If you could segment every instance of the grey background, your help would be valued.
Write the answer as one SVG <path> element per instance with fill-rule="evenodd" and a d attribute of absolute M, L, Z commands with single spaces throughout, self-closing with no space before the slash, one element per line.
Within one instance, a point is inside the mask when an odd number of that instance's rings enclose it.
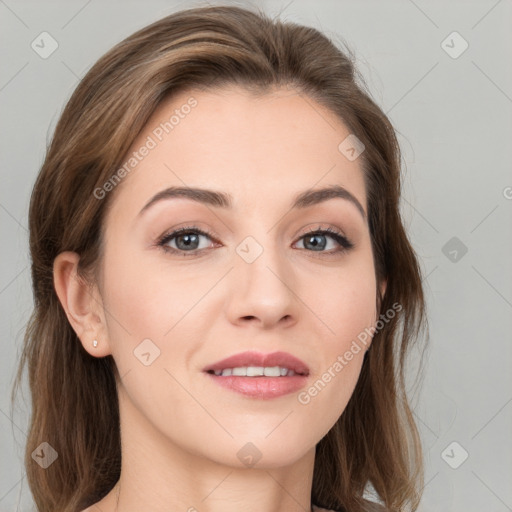
<path fill-rule="evenodd" d="M 358 65 L 375 97 L 400 134 L 405 170 L 403 212 L 410 236 L 424 269 L 431 335 L 422 386 L 414 398 L 426 456 L 426 485 L 421 511 L 482 511 L 503 512 L 512 510 L 512 350 L 511 345 L 512 309 L 512 182 L 510 145 L 512 141 L 512 1 L 504 0 L 453 2 L 409 0 L 391 1 L 276 1 L 251 2 L 285 19 L 317 27 L 337 42 L 341 36 L 356 52 Z M 24 330 L 32 305 L 27 236 L 27 214 L 30 192 L 58 116 L 80 77 L 109 47 L 139 28 L 178 9 L 203 5 L 207 2 L 33 1 L 0 0 L 0 112 L 1 176 L 0 199 L 1 252 L 0 287 L 2 349 L 0 363 L 0 512 L 33 509 L 21 459 L 26 427 L 28 403 L 19 402 L 11 419 L 9 396 Z M 46 30 L 60 45 L 53 54 L 44 60 L 30 46 Z M 470 46 L 454 59 L 463 47 L 459 36 L 446 37 L 456 30 Z M 469 456 L 461 465 L 465 450 Z"/>

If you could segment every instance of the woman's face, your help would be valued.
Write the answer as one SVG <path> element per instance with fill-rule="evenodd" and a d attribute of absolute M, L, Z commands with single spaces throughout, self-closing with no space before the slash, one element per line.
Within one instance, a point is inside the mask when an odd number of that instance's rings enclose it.
<path fill-rule="evenodd" d="M 161 445 L 232 466 L 252 465 L 259 457 L 258 467 L 284 466 L 304 456 L 329 431 L 346 407 L 360 373 L 365 347 L 357 337 L 376 322 L 376 286 L 361 160 L 351 148 L 350 132 L 332 113 L 294 90 L 284 88 L 257 98 L 240 88 L 230 87 L 207 92 L 187 91 L 161 104 L 133 145 L 118 186 L 105 185 L 114 198 L 105 221 L 105 249 L 102 264 L 101 294 L 106 315 L 105 340 L 120 372 L 119 395 L 123 435 L 158 438 Z M 304 362 L 306 376 L 217 376 L 204 370 L 214 363 L 249 350 L 264 355 L 283 351 Z M 226 367 L 293 366 L 285 360 L 242 360 Z M 314 195 L 316 190 L 337 186 L 346 196 Z M 171 188 L 183 189 L 187 195 L 161 194 Z M 171 235 L 178 228 L 187 228 L 183 234 Z"/>

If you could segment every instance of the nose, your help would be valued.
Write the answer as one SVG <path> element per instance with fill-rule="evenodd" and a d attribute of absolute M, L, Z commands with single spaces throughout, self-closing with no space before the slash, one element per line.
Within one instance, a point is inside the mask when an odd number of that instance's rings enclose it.
<path fill-rule="evenodd" d="M 230 274 L 230 287 L 229 300 L 227 306 L 227 316 L 232 324 L 243 325 L 254 325 L 261 329 L 269 329 L 278 326 L 289 327 L 297 322 L 300 302 L 296 290 L 298 286 L 292 266 L 286 260 L 285 255 L 269 245 L 265 247 L 261 246 L 254 240 L 248 240 L 247 245 L 241 244 L 234 256 L 235 261 L 233 270 Z M 245 257 L 244 249 L 251 251 L 257 250 L 262 252 L 254 261 Z"/>

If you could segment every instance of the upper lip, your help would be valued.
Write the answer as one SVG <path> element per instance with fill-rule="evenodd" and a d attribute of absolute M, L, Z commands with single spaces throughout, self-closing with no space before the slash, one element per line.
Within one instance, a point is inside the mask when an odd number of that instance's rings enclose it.
<path fill-rule="evenodd" d="M 309 368 L 305 363 L 296 357 L 288 353 L 282 351 L 265 354 L 253 351 L 248 351 L 242 353 L 236 354 L 227 358 L 207 366 L 202 370 L 205 372 L 240 367 L 273 367 L 278 366 L 292 370 L 297 374 L 309 375 Z"/>

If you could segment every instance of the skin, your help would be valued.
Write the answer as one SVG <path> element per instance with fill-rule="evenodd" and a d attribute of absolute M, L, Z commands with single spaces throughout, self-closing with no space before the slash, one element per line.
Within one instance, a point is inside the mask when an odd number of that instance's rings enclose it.
<path fill-rule="evenodd" d="M 155 128 L 193 95 L 198 104 L 115 188 L 112 206 L 105 219 L 105 248 L 100 279 L 91 291 L 76 277 L 77 253 L 63 252 L 54 261 L 55 288 L 69 320 L 84 347 L 93 357 L 113 356 L 122 378 L 118 385 L 122 439 L 122 467 L 120 480 L 108 495 L 86 511 L 131 511 L 246 512 L 309 511 L 316 445 L 343 413 L 359 376 L 364 353 L 363 349 L 306 405 L 300 404 L 295 393 L 267 400 L 248 397 L 216 385 L 202 370 L 206 365 L 248 349 L 262 352 L 287 351 L 309 365 L 308 389 L 348 349 L 356 336 L 378 320 L 375 304 L 377 287 L 368 224 L 353 203 L 337 197 L 299 211 L 289 207 L 297 193 L 337 183 L 355 195 L 367 213 L 366 194 L 360 160 L 349 161 L 337 148 L 350 132 L 334 114 L 291 88 L 277 89 L 259 97 L 232 85 L 218 90 L 183 92 L 160 105 L 130 150 L 139 148 Z M 170 186 L 202 187 L 232 194 L 234 203 L 232 212 L 182 198 L 159 201 L 138 217 L 139 212 L 153 195 Z M 184 224 L 210 230 L 216 239 L 199 236 L 201 253 L 187 257 L 166 252 L 156 245 L 159 236 Z M 318 226 L 340 230 L 355 246 L 348 251 L 326 255 L 341 246 L 328 235 L 319 239 L 327 244 L 324 250 L 316 251 L 306 242 L 305 232 Z M 147 337 L 160 349 L 160 355 L 147 367 L 134 356 L 134 349 Z M 235 248 L 249 235 L 261 245 L 263 253 L 251 264 L 240 257 Z M 236 455 L 250 441 L 261 452 L 261 459 L 249 468 Z M 167 244 L 179 251 L 183 246 L 175 239 Z"/>

